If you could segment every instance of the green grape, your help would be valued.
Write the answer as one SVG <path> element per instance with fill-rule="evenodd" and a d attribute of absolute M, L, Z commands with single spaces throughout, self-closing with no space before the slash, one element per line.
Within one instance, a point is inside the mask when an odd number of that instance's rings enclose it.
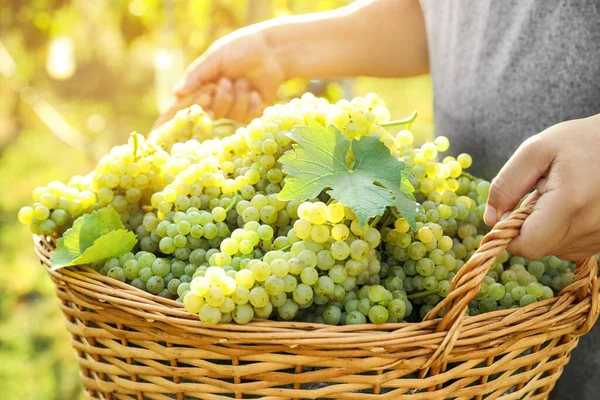
<path fill-rule="evenodd" d="M 252 275 L 256 281 L 263 282 L 271 275 L 271 271 L 270 267 L 267 263 L 260 261 L 256 261 L 251 267 Z"/>
<path fill-rule="evenodd" d="M 235 322 L 239 324 L 246 324 L 250 322 L 254 317 L 254 310 L 252 306 L 248 304 L 241 304 L 236 306 L 232 313 L 232 317 Z"/>
<path fill-rule="evenodd" d="M 368 315 L 369 319 L 372 323 L 377 324 L 382 324 L 386 322 L 387 322 L 389 315 L 388 309 L 384 307 L 379 305 L 375 305 L 369 310 Z"/>
<path fill-rule="evenodd" d="M 522 286 L 517 286 L 511 290 L 511 294 L 514 300 L 516 301 L 520 301 L 527 293 L 526 288 Z"/>
<path fill-rule="evenodd" d="M 425 253 L 426 253 L 426 249 L 424 244 L 420 242 L 413 242 L 407 247 L 408 254 L 411 259 L 416 261 L 419 260 L 424 257 Z"/>
<path fill-rule="evenodd" d="M 369 246 L 367 242 L 360 239 L 357 239 L 350 244 L 350 256 L 354 259 L 359 261 L 365 258 L 367 255 L 369 251 Z"/>
<path fill-rule="evenodd" d="M 348 325 L 364 324 L 367 322 L 366 319 L 365 315 L 359 311 L 352 311 L 347 314 L 345 321 L 345 324 Z"/>
<path fill-rule="evenodd" d="M 488 298 L 482 299 L 479 303 L 479 309 L 481 313 L 491 312 L 497 310 L 497 305 L 496 300 L 493 299 L 489 297 Z"/>
<path fill-rule="evenodd" d="M 161 292 L 164 288 L 165 284 L 163 278 L 159 276 L 152 276 L 147 280 L 146 285 L 147 291 L 153 294 L 157 294 Z"/>
<path fill-rule="evenodd" d="M 217 308 L 221 306 L 225 300 L 225 294 L 222 288 L 217 286 L 213 286 L 208 289 L 205 295 L 206 304 L 210 305 L 209 306 Z"/>
<path fill-rule="evenodd" d="M 368 297 L 366 298 L 361 298 L 359 301 L 358 308 L 357 308 L 359 312 L 361 312 L 364 316 L 368 316 L 369 312 L 371 308 L 372 304 Z"/>
<path fill-rule="evenodd" d="M 201 322 L 207 325 L 214 325 L 218 324 L 221 319 L 222 315 L 219 309 L 211 306 L 207 304 L 205 304 L 200 308 L 199 315 Z"/>
<path fill-rule="evenodd" d="M 536 299 L 540 299 L 542 296 L 544 292 L 544 287 L 542 284 L 535 282 L 531 282 L 526 286 L 527 294 L 534 296 Z"/>
<path fill-rule="evenodd" d="M 317 255 L 312 251 L 307 249 L 302 251 L 298 254 L 298 259 L 302 262 L 305 267 L 312 267 L 312 268 L 316 267 L 318 260 Z"/>
<path fill-rule="evenodd" d="M 344 266 L 338 265 L 333 266 L 328 272 L 328 276 L 331 278 L 334 283 L 338 283 L 339 284 L 343 282 L 348 277 L 347 272 Z"/>
<path fill-rule="evenodd" d="M 405 300 L 397 298 L 391 301 L 388 305 L 388 311 L 390 316 L 394 318 L 400 319 L 400 320 L 404 318 L 406 314 L 406 305 Z"/>
<path fill-rule="evenodd" d="M 159 243 L 159 250 L 165 254 L 171 254 L 175 251 L 176 247 L 172 238 L 168 236 L 163 238 L 162 238 Z"/>
<path fill-rule="evenodd" d="M 494 283 L 490 284 L 489 287 L 489 297 L 496 301 L 501 301 L 505 295 L 506 291 L 505 287 L 500 283 Z"/>
<path fill-rule="evenodd" d="M 519 301 L 519 305 L 522 307 L 526 307 L 526 306 L 531 304 L 537 301 L 536 297 L 530 294 L 526 294 L 522 296 Z"/>
<path fill-rule="evenodd" d="M 303 283 L 309 286 L 310 286 L 314 285 L 317 281 L 319 277 L 318 271 L 314 268 L 312 267 L 308 267 L 303 269 L 300 275 L 300 278 L 302 282 Z"/>
<path fill-rule="evenodd" d="M 265 288 L 269 295 L 276 296 L 283 293 L 285 285 L 283 279 L 279 276 L 275 275 L 271 275 L 266 279 L 265 284 Z"/>
<path fill-rule="evenodd" d="M 191 313 L 195 314 L 199 313 L 200 310 L 204 304 L 204 301 L 202 297 L 190 292 L 188 292 L 183 298 L 183 303 L 186 310 Z"/>
<path fill-rule="evenodd" d="M 312 301 L 313 297 L 313 291 L 311 287 L 303 283 L 297 285 L 297 286 L 292 293 L 294 301 L 300 305 L 307 304 Z"/>
<path fill-rule="evenodd" d="M 298 284 L 297 279 L 292 275 L 287 275 L 283 278 L 284 282 L 284 292 L 287 293 L 292 293 L 296 288 Z"/>
<path fill-rule="evenodd" d="M 156 258 L 152 264 L 151 269 L 153 274 L 157 276 L 162 277 L 166 276 L 170 271 L 170 266 L 167 260 L 160 258 Z"/>
<path fill-rule="evenodd" d="M 122 267 L 114 267 L 107 271 L 107 276 L 114 279 L 124 282 L 126 281 L 126 275 Z"/>
<path fill-rule="evenodd" d="M 293 300 L 287 299 L 284 305 L 278 308 L 277 312 L 280 319 L 288 321 L 293 320 L 296 316 L 299 310 L 298 304 Z"/>
<path fill-rule="evenodd" d="M 250 292 L 249 299 L 250 303 L 256 308 L 261 308 L 266 306 L 269 302 L 269 295 L 265 288 L 261 287 L 254 287 Z"/>
<path fill-rule="evenodd" d="M 335 241 L 331 246 L 330 252 L 334 259 L 339 260 L 344 260 L 348 258 L 350 254 L 350 247 L 346 242 L 340 241 Z"/>
<path fill-rule="evenodd" d="M 326 324 L 333 325 L 337 325 L 340 323 L 341 319 L 342 312 L 339 307 L 333 306 L 329 306 L 324 310 L 323 315 L 323 319 Z"/>
<path fill-rule="evenodd" d="M 433 274 L 435 270 L 435 265 L 433 261 L 431 259 L 427 258 L 423 258 L 419 260 L 418 260 L 416 265 L 416 269 L 419 274 L 423 276 L 429 276 Z"/>

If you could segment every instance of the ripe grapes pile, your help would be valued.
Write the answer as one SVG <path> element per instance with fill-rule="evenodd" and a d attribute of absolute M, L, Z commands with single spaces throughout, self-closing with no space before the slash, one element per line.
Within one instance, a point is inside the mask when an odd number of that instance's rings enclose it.
<path fill-rule="evenodd" d="M 113 148 L 89 175 L 75 177 L 66 184 L 55 182 L 33 190 L 33 205 L 21 208 L 18 217 L 34 234 L 62 236 L 80 216 L 108 207 L 117 212 L 125 228 L 135 233 L 138 241 L 132 251 L 91 264 L 100 273 L 156 295 L 182 302 L 187 311 L 197 314 L 205 325 L 233 322 L 244 325 L 254 318 L 305 321 L 330 325 L 419 321 L 448 294 L 454 275 L 475 252 L 488 228 L 481 222 L 490 183 L 466 173 L 472 162 L 470 155 L 443 156 L 451 144 L 444 136 L 415 148 L 411 131 L 407 129 L 392 133 L 389 111 L 375 93 L 331 104 L 308 93 L 301 98 L 267 108 L 262 116 L 243 128 L 226 121 L 213 121 L 209 114 L 196 105 L 181 111 L 170 121 L 146 137 L 133 132 L 128 144 Z M 315 199 L 282 201 L 278 195 L 285 184 L 287 173 L 279 158 L 293 149 L 294 140 L 288 134 L 295 126 L 307 125 L 310 119 L 324 126 L 333 125 L 350 140 L 377 135 L 393 157 L 411 166 L 415 200 L 423 207 L 413 223 L 394 206 L 362 225 L 355 211 L 322 191 Z M 468 315 L 524 306 L 551 297 L 574 280 L 574 264 L 552 256 L 532 261 L 503 252 L 496 259 L 475 299 L 469 306 Z M 355 162 L 352 152 L 347 152 L 347 163 Z"/>

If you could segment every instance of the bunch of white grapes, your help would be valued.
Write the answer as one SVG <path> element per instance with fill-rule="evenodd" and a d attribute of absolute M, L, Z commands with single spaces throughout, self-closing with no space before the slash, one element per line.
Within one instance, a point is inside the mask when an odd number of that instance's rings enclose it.
<path fill-rule="evenodd" d="M 197 105 L 181 111 L 170 121 L 147 136 L 132 134 L 128 144 L 113 148 L 89 175 L 74 178 L 66 185 L 56 182 L 34 190 L 32 205 L 21 208 L 18 219 L 38 235 L 60 235 L 81 215 L 106 206 L 116 210 L 127 228 L 137 233 L 138 243 L 133 251 L 92 265 L 100 273 L 156 295 L 177 300 L 208 325 L 231 322 L 246 324 L 255 317 L 332 324 L 386 323 L 421 320 L 450 290 L 452 279 L 479 246 L 488 228 L 481 222 L 490 184 L 465 172 L 473 162 L 468 154 L 442 157 L 451 144 L 444 136 L 415 148 L 411 131 L 406 129 L 393 133 L 386 128 L 394 124 L 382 99 L 372 94 L 331 104 L 308 93 L 301 98 L 266 108 L 263 116 L 238 129 L 229 121 L 215 121 Z M 393 156 L 411 166 L 416 198 L 425 212 L 418 215 L 415 231 L 395 208 L 361 226 L 352 210 L 323 193 L 308 201 L 282 201 L 277 198 L 287 176 L 278 158 L 293 147 L 289 132 L 296 125 L 306 125 L 311 118 L 325 126 L 334 125 L 351 140 L 377 134 Z M 500 254 L 487 275 L 478 296 L 469 304 L 469 315 L 526 305 L 551 297 L 574 280 L 574 264 L 552 256 L 533 261 L 511 256 L 505 251 Z"/>

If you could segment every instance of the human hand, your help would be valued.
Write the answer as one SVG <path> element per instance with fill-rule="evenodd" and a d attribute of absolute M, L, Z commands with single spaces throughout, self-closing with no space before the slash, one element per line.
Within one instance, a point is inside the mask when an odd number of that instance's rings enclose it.
<path fill-rule="evenodd" d="M 278 87 L 285 80 L 285 73 L 274 49 L 270 45 L 260 24 L 240 29 L 214 42 L 207 51 L 195 60 L 187 69 L 184 76 L 175 89 L 175 94 L 180 98 L 198 92 L 198 102 L 201 106 L 211 108 L 216 118 L 225 117 L 245 122 L 259 115 L 265 105 L 273 102 Z M 200 90 L 210 82 L 216 82 L 213 92 Z"/>
<path fill-rule="evenodd" d="M 600 252 L 600 159 L 597 154 L 600 143 L 600 114 L 589 118 L 569 121 L 555 125 L 525 141 L 501 170 L 491 186 L 484 217 L 485 223 L 492 227 L 504 214 L 513 210 L 523 196 L 535 185 L 540 195 L 532 213 L 525 221 L 518 236 L 509 244 L 508 251 L 530 259 L 535 259 L 551 254 L 563 259 L 580 260 Z"/>

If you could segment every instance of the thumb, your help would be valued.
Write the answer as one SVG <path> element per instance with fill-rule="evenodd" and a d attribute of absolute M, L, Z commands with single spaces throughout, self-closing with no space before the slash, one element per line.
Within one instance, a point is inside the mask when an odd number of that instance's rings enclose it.
<path fill-rule="evenodd" d="M 492 182 L 484 215 L 484 221 L 489 227 L 497 223 L 503 214 L 514 209 L 522 197 L 526 195 L 530 190 L 546 172 L 552 163 L 554 156 L 554 152 L 548 141 L 543 140 L 543 136 L 538 134 L 525 141 L 502 168 L 497 176 Z"/>
<path fill-rule="evenodd" d="M 174 92 L 176 96 L 181 97 L 197 91 L 202 85 L 202 84 L 216 80 L 218 73 L 218 65 L 213 55 L 205 53 L 199 57 L 191 64 L 187 67 L 183 77 L 174 88 Z"/>

